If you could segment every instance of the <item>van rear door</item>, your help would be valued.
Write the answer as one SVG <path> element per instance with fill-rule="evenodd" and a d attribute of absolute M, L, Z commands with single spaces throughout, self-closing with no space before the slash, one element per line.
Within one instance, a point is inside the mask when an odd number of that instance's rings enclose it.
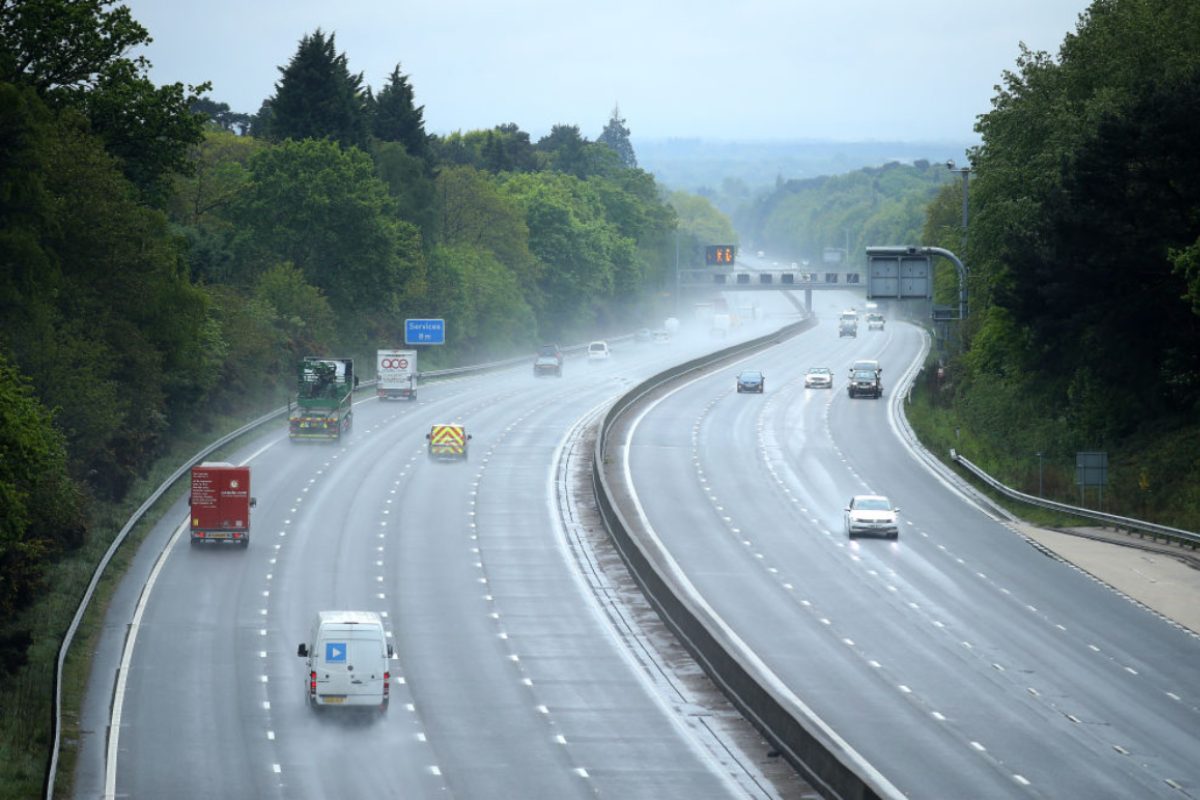
<path fill-rule="evenodd" d="M 387 658 L 378 631 L 328 631 L 327 638 L 318 643 L 316 654 L 317 690 L 319 702 L 326 704 L 364 705 L 382 703 L 384 674 L 387 668 Z"/>

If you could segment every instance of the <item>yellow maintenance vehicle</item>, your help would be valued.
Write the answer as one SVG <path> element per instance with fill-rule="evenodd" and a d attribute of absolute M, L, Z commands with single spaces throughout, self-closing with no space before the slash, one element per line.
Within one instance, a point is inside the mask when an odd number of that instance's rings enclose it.
<path fill-rule="evenodd" d="M 445 423 L 433 425 L 430 432 L 426 436 L 428 443 L 428 459 L 433 460 L 468 460 L 468 445 L 471 435 L 466 433 L 464 425 Z"/>

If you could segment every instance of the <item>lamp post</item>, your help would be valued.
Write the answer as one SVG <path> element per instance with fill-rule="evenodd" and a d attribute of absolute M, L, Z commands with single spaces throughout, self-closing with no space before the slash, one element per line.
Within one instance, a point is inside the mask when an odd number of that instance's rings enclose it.
<path fill-rule="evenodd" d="M 1038 451 L 1036 454 L 1039 459 L 1039 497 L 1043 497 L 1043 466 L 1044 452 Z"/>
<path fill-rule="evenodd" d="M 962 244 L 961 251 L 965 259 L 967 248 L 967 243 L 969 216 L 969 192 L 968 183 L 971 170 L 970 166 L 956 167 L 956 163 L 952 158 L 946 162 L 946 166 L 950 171 L 960 173 L 962 178 Z"/>

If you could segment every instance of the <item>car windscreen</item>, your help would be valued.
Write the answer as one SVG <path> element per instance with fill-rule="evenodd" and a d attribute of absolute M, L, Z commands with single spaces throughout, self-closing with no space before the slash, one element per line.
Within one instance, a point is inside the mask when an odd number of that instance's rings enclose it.
<path fill-rule="evenodd" d="M 854 374 L 854 380 L 861 381 L 875 381 L 875 373 L 870 370 L 857 370 Z"/>
<path fill-rule="evenodd" d="M 761 373 L 757 372 L 744 372 L 738 377 L 745 382 L 755 382 L 761 379 L 762 377 Z"/>
<path fill-rule="evenodd" d="M 887 500 L 879 499 L 864 499 L 856 502 L 854 508 L 858 510 L 886 511 L 890 510 L 890 505 Z"/>

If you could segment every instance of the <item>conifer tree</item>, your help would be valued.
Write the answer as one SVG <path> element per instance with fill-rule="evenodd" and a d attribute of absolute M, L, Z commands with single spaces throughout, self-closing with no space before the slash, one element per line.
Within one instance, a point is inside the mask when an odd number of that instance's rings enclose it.
<path fill-rule="evenodd" d="M 625 120 L 620 117 L 619 106 L 614 106 L 611 117 L 597 141 L 607 145 L 618 155 L 623 166 L 627 168 L 636 168 L 637 164 L 635 152 L 630 141 L 630 131 L 625 125 Z"/>
<path fill-rule="evenodd" d="M 401 142 L 409 154 L 427 161 L 430 153 L 427 135 L 424 126 L 423 113 L 424 107 L 415 105 L 413 88 L 408 81 L 408 77 L 402 74 L 398 63 L 380 91 L 373 104 L 372 134 L 381 141 Z"/>
<path fill-rule="evenodd" d="M 318 28 L 314 33 L 303 37 L 295 54 L 286 67 L 280 67 L 281 78 L 269 103 L 271 112 L 267 128 L 268 137 L 279 142 L 285 139 L 331 139 L 345 146 L 366 147 L 368 130 L 367 99 L 362 87 L 362 74 L 350 74 L 345 54 L 336 53 L 334 33 L 327 36 Z"/>

